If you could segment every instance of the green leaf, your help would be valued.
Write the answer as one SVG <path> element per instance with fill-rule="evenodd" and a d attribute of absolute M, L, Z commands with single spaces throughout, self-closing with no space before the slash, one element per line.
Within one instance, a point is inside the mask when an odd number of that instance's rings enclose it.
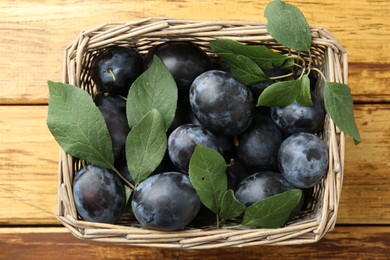
<path fill-rule="evenodd" d="M 195 149 L 190 161 L 189 168 L 189 177 L 192 184 L 195 189 L 196 190 L 201 201 L 204 205 L 215 213 L 218 214 L 222 198 L 227 188 L 227 181 L 226 170 L 227 166 L 223 157 L 217 152 L 210 148 L 200 145 L 198 145 Z"/>
<path fill-rule="evenodd" d="M 246 57 L 250 59 L 256 63 L 263 71 L 269 70 L 275 67 L 284 66 L 291 66 L 291 63 L 294 63 L 294 60 L 290 57 L 284 55 L 273 51 L 265 46 L 257 45 L 247 45 L 234 40 L 226 39 L 217 39 L 211 42 L 210 41 L 210 46 L 214 53 L 215 53 L 222 58 L 226 54 L 241 55 Z"/>
<path fill-rule="evenodd" d="M 229 189 L 223 195 L 220 207 L 221 207 L 219 215 L 224 220 L 234 219 L 242 214 L 246 208 L 246 206 L 239 201 L 237 199 L 234 194 L 233 190 Z"/>
<path fill-rule="evenodd" d="M 296 99 L 299 104 L 303 106 L 312 106 L 313 104 L 311 99 L 310 86 L 310 80 L 307 73 L 302 77 L 301 84 L 300 93 Z"/>
<path fill-rule="evenodd" d="M 137 78 L 130 88 L 127 100 L 126 110 L 129 124 L 131 128 L 136 125 L 139 121 L 143 119 L 145 115 L 153 109 L 157 109 L 163 118 L 165 123 L 165 129 L 168 129 L 174 118 L 176 109 L 178 96 L 176 83 L 166 66 L 157 56 L 155 56 L 151 65 L 144 73 Z"/>
<path fill-rule="evenodd" d="M 302 195 L 302 191 L 298 189 L 293 189 L 288 191 L 272 196 L 266 199 L 260 201 L 248 207 L 245 211 L 243 220 L 242 224 L 248 226 L 256 226 L 266 228 L 277 228 L 283 226 L 287 221 L 295 207 L 299 204 Z"/>
<path fill-rule="evenodd" d="M 126 206 L 130 198 L 133 191 L 128 185 L 124 185 L 125 191 L 126 200 L 125 204 Z"/>
<path fill-rule="evenodd" d="M 269 79 L 255 62 L 245 56 L 241 55 L 229 54 L 221 54 L 220 57 L 227 62 L 232 73 L 235 78 L 239 81 L 245 85 L 251 85 L 262 81 L 269 80 Z"/>
<path fill-rule="evenodd" d="M 291 49 L 303 51 L 309 51 L 312 43 L 311 34 L 311 30 L 304 16 L 300 10 L 296 7 L 283 1 L 279 0 L 274 0 L 267 5 L 264 15 L 268 21 L 266 27 L 271 36 L 279 43 Z"/>
<path fill-rule="evenodd" d="M 334 122 L 340 129 L 353 138 L 356 144 L 361 142 L 360 135 L 354 118 L 353 107 L 353 100 L 351 95 L 350 88 L 346 85 L 341 83 L 329 82 L 325 82 L 324 95 L 324 101 L 326 109 Z"/>
<path fill-rule="evenodd" d="M 72 85 L 49 81 L 48 80 L 49 94 L 47 126 L 55 139 L 65 152 L 73 156 L 86 161 L 94 165 L 106 168 L 112 168 L 114 163 L 114 157 L 112 149 L 112 143 L 110 135 L 102 113 L 94 103 L 91 96 L 85 91 Z"/>
<path fill-rule="evenodd" d="M 258 101 L 257 106 L 272 106 L 270 107 L 284 106 L 288 105 L 295 101 L 299 95 L 301 90 L 301 83 L 302 79 L 300 78 L 296 80 L 294 80 L 277 82 L 271 85 L 264 90 L 259 97 Z"/>
<path fill-rule="evenodd" d="M 131 130 L 126 140 L 126 157 L 130 173 L 136 185 L 149 176 L 157 167 L 161 162 L 164 156 L 167 146 L 167 137 L 165 131 L 165 127 L 163 118 L 157 110 L 153 109 L 137 124 Z"/>

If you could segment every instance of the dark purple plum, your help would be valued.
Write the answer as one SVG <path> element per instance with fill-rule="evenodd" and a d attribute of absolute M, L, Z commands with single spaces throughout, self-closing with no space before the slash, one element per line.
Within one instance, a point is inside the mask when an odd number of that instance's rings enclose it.
<path fill-rule="evenodd" d="M 279 148 L 283 140 L 283 135 L 281 131 L 273 121 L 273 120 L 265 116 L 260 115 L 256 115 L 250 127 L 238 137 L 237 157 L 238 157 L 250 172 L 254 172 L 266 170 L 278 170 L 277 156 Z"/>
<path fill-rule="evenodd" d="M 134 185 L 135 183 L 132 177 L 128 168 L 127 162 L 128 161 L 124 160 L 120 162 L 115 166 L 116 168 L 123 177 L 127 179 L 130 183 Z"/>
<path fill-rule="evenodd" d="M 220 148 L 220 152 L 225 159 L 225 160 L 228 164 L 234 156 L 235 155 L 235 151 L 234 142 L 235 142 L 234 138 L 230 136 L 220 135 L 216 135 L 218 147 Z"/>
<path fill-rule="evenodd" d="M 167 132 L 169 136 L 169 134 L 178 127 L 185 124 L 189 124 L 192 123 L 194 116 L 190 106 L 189 103 L 188 99 L 186 100 L 179 100 L 177 104 L 177 108 L 175 112 L 175 116 L 174 119 Z"/>
<path fill-rule="evenodd" d="M 193 80 L 202 73 L 210 69 L 211 65 L 210 59 L 206 52 L 194 43 L 187 41 L 169 41 L 160 44 L 152 48 L 146 55 L 144 65 L 146 70 L 150 66 L 155 55 L 159 57 L 169 70 L 175 80 L 178 87 L 179 99 L 182 98 L 187 99 L 190 86 Z"/>
<path fill-rule="evenodd" d="M 96 95 L 95 95 L 93 99 L 96 106 L 102 106 L 115 107 L 123 113 L 126 114 L 126 101 L 123 97 L 116 95 L 110 95 L 107 93 L 106 93 L 101 92 Z"/>
<path fill-rule="evenodd" d="M 249 86 L 253 94 L 254 94 L 255 100 L 259 100 L 258 99 L 260 95 L 264 90 L 266 88 L 276 82 L 276 81 L 272 79 L 268 79 L 270 80 L 259 82 Z M 287 74 L 291 72 L 291 71 L 286 69 L 282 69 L 282 68 L 277 66 L 268 70 L 264 70 L 264 74 L 268 77 L 279 77 Z"/>
<path fill-rule="evenodd" d="M 195 190 L 190 182 L 188 175 L 176 172 L 165 172 L 148 177 L 137 186 L 133 193 L 131 205 L 134 215 L 140 224 L 146 228 L 166 231 L 183 229 L 187 225 L 196 217 L 201 205 L 200 200 Z"/>
<path fill-rule="evenodd" d="M 317 85 L 319 82 L 320 81 L 319 74 L 317 71 L 313 70 L 311 70 L 308 76 L 310 81 L 310 88 L 313 92 L 316 89 Z"/>
<path fill-rule="evenodd" d="M 280 128 L 286 133 L 291 134 L 302 132 L 314 133 L 320 130 L 321 127 L 325 118 L 325 110 L 324 105 L 320 97 L 313 92 L 311 94 L 313 106 L 304 106 L 300 105 L 297 101 L 295 101 L 289 105 L 282 107 L 271 107 L 271 117 Z"/>
<path fill-rule="evenodd" d="M 199 122 L 207 129 L 216 134 L 222 134 L 230 136 L 236 136 L 242 133 L 249 126 L 252 121 L 255 106 L 253 96 L 249 88 L 239 82 L 229 74 L 225 72 L 216 70 L 212 70 L 203 73 L 195 79 L 190 88 L 190 104 L 195 115 Z"/>
<path fill-rule="evenodd" d="M 127 120 L 126 115 L 114 107 L 106 106 L 98 106 L 98 107 L 103 115 L 111 137 L 114 156 L 116 162 L 122 161 L 124 159 L 125 155 L 124 151 L 126 139 L 128 134 L 130 130 Z"/>
<path fill-rule="evenodd" d="M 226 170 L 228 185 L 228 189 L 236 190 L 237 187 L 240 182 L 245 178 L 250 175 L 250 174 L 239 159 L 235 158 L 233 159 L 232 159 Z"/>
<path fill-rule="evenodd" d="M 249 176 L 242 180 L 242 181 L 238 186 L 235 193 L 236 196 L 239 201 L 247 206 L 249 206 L 257 202 L 261 201 L 270 197 L 287 191 L 296 188 L 288 182 L 279 172 L 264 171 L 262 172 L 258 172 Z M 302 196 L 299 202 L 292 211 L 289 216 L 287 220 L 288 221 L 294 218 L 301 210 L 303 206 L 304 201 L 304 197 Z"/>
<path fill-rule="evenodd" d="M 231 71 L 227 63 L 219 57 L 210 57 L 211 62 L 211 66 L 210 70 L 219 70 L 224 71 L 230 73 L 231 73 Z"/>
<path fill-rule="evenodd" d="M 194 151 L 197 145 L 203 145 L 212 149 L 216 151 L 220 152 L 217 139 L 215 135 L 203 127 L 198 125 L 187 124 L 181 126 L 177 128 L 169 135 L 168 142 L 168 153 L 171 160 L 174 165 L 181 171 L 185 173 L 188 173 L 189 162 Z"/>
<path fill-rule="evenodd" d="M 211 210 L 204 205 L 202 203 L 201 206 L 197 214 L 193 220 L 191 221 L 190 226 L 198 227 L 202 227 L 214 225 L 216 224 L 216 214 Z"/>
<path fill-rule="evenodd" d="M 259 82 L 255 84 L 249 86 L 251 91 L 252 91 L 254 98 L 257 101 L 262 92 L 268 87 L 274 83 L 274 81 L 273 80 L 269 80 L 267 81 Z"/>
<path fill-rule="evenodd" d="M 92 78 L 100 92 L 107 92 L 113 95 L 120 95 L 127 97 L 129 89 L 134 81 L 143 73 L 143 60 L 141 55 L 134 49 L 129 47 L 115 46 L 111 46 L 100 53 L 94 60 L 91 68 L 92 72 Z"/>
<path fill-rule="evenodd" d="M 119 178 L 113 171 L 103 168 L 91 165 L 87 165 L 86 167 L 78 171 L 73 182 L 73 195 L 77 212 L 83 220 L 94 222 L 110 223 L 114 223 L 119 220 L 125 210 L 125 200 L 126 202 L 124 185 Z"/>
<path fill-rule="evenodd" d="M 278 153 L 279 168 L 284 177 L 293 185 L 298 188 L 311 188 L 320 181 L 322 177 L 326 175 L 328 167 L 328 149 L 326 143 L 321 139 L 315 135 L 310 133 L 298 133 L 292 135 L 283 141 Z"/>
<path fill-rule="evenodd" d="M 263 171 L 252 174 L 242 180 L 238 186 L 235 192 L 236 197 L 239 201 L 247 206 L 249 206 L 257 202 L 265 199 L 269 197 L 295 188 L 278 172 L 267 171 Z"/>

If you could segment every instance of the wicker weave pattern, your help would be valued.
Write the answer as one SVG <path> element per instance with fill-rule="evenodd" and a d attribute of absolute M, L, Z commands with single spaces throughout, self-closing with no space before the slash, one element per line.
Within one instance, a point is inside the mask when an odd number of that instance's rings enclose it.
<path fill-rule="evenodd" d="M 333 229 L 336 222 L 338 207 L 343 179 L 345 137 L 327 115 L 321 135 L 328 145 L 329 149 L 329 169 L 325 178 L 315 187 L 312 199 L 307 209 L 284 227 L 276 229 L 250 228 L 230 229 L 216 229 L 212 227 L 207 227 L 200 229 L 189 228 L 183 231 L 167 232 L 149 230 L 140 228 L 136 221 L 130 217 L 125 215 L 117 225 L 87 222 L 79 220 L 72 196 L 72 182 L 74 174 L 80 167 L 79 161 L 60 150 L 57 219 L 77 237 L 90 240 L 120 243 L 131 245 L 173 248 L 184 248 L 199 249 L 225 247 L 238 247 L 258 245 L 283 245 L 312 243 L 318 241 L 329 231 Z M 165 41 L 174 40 L 180 40 L 191 41 L 201 46 L 205 51 L 211 55 L 209 44 L 211 40 L 218 38 L 227 38 L 241 41 L 245 43 L 264 44 L 276 51 L 286 53 L 286 49 L 276 43 L 268 33 L 264 24 L 244 21 L 199 21 L 163 18 L 149 18 L 141 20 L 118 23 L 108 23 L 80 33 L 76 40 L 65 49 L 63 77 L 63 82 L 76 85 L 93 95 L 97 92 L 90 76 L 90 67 L 94 58 L 101 51 L 108 46 L 113 45 L 133 46 L 144 55 L 151 47 Z M 312 27 L 313 46 L 311 50 L 312 56 L 312 63 L 323 71 L 328 80 L 347 83 L 347 55 L 345 51 L 330 33 L 324 28 Z M 317 92 L 321 89 L 321 81 L 317 86 Z M 308 62 L 309 57 L 303 57 Z"/>

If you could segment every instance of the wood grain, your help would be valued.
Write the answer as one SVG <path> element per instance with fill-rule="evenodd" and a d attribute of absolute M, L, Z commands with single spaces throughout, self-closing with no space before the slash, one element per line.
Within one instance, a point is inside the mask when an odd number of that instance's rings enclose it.
<path fill-rule="evenodd" d="M 62 75 L 63 49 L 76 38 L 80 31 L 111 21 L 133 20 L 153 16 L 164 16 L 193 19 L 218 20 L 230 19 L 267 22 L 263 15 L 266 2 L 252 0 L 240 1 L 231 0 L 225 1 L 187 0 L 181 1 L 162 0 L 158 1 L 137 0 L 131 1 L 59 1 L 5 1 L 0 2 L 0 53 L 2 60 L 0 67 L 2 74 L 0 81 L 0 104 L 46 104 L 48 95 L 46 83 L 48 79 L 60 82 Z M 349 53 L 350 69 L 349 83 L 355 100 L 361 102 L 390 102 L 390 37 L 390 6 L 387 0 L 379 0 L 374 3 L 367 0 L 340 1 L 336 0 L 322 1 L 312 1 L 292 0 L 288 2 L 299 7 L 307 17 L 309 24 L 328 28 Z"/>
<path fill-rule="evenodd" d="M 54 213 L 56 208 L 57 178 L 58 146 L 46 126 L 47 106 L 0 106 L 0 210 L 0 225 L 29 224 L 50 224 L 57 223 L 54 217 Z"/>
<path fill-rule="evenodd" d="M 339 223 L 351 223 L 370 224 L 374 218 L 376 224 L 388 224 L 390 220 L 390 181 L 389 177 L 390 169 L 390 104 L 384 105 L 363 105 L 355 106 L 355 111 L 356 119 L 361 135 L 362 143 L 356 146 L 350 138 L 347 141 L 346 147 L 344 183 L 341 198 L 340 206 Z M 377 201 L 378 205 L 367 205 L 368 201 Z M 366 216 L 367 210 L 372 212 Z"/>
<path fill-rule="evenodd" d="M 240 248 L 229 248 L 205 250 L 179 250 L 155 248 L 146 248 L 81 240 L 74 237 L 69 233 L 53 233 L 48 229 L 48 233 L 32 232 L 30 228 L 26 233 L 20 232 L 19 228 L 16 232 L 0 233 L 0 251 L 5 259 L 146 259 L 150 260 L 159 259 L 270 259 L 300 259 L 304 258 L 313 259 L 386 259 L 390 253 L 390 227 L 366 227 L 336 226 L 336 228 L 317 243 L 297 246 L 280 246 L 276 248 L 271 246 L 264 246 Z"/>
<path fill-rule="evenodd" d="M 47 106 L 0 106 L 0 209 L 0 225 L 8 225 L 59 224 L 54 216 L 57 198 L 57 176 L 58 146 L 46 126 Z M 388 177 L 390 162 L 390 144 L 390 104 L 367 105 L 357 105 L 355 109 L 357 121 L 362 137 L 362 143 L 356 147 L 350 138 L 347 138 L 344 182 L 339 211 L 338 223 L 353 224 L 390 224 L 390 181 Z"/>

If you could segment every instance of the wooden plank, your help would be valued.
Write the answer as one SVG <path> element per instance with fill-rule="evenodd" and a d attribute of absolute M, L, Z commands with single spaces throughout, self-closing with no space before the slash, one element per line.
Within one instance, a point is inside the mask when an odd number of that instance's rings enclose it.
<path fill-rule="evenodd" d="M 33 232 L 29 233 L 14 232 L 6 233 L 0 232 L 0 246 L 1 258 L 10 259 L 146 259 L 150 260 L 157 259 L 269 259 L 300 259 L 304 258 L 313 259 L 388 259 L 390 252 L 390 227 L 386 226 L 372 227 L 336 226 L 336 228 L 317 243 L 295 246 L 259 246 L 239 248 L 228 248 L 201 250 L 183 250 L 179 249 L 147 248 L 81 240 L 74 237 L 68 233 L 37 233 Z"/>
<path fill-rule="evenodd" d="M 0 33 L 2 37 L 0 44 L 0 54 L 2 58 L 0 65 L 2 76 L 0 80 L 0 104 L 43 104 L 47 102 L 48 93 L 46 83 L 48 79 L 58 81 L 62 78 L 63 49 L 76 38 L 80 31 L 111 21 L 134 20 L 154 16 L 176 17 L 180 18 L 214 20 L 225 20 L 230 19 L 266 22 L 263 13 L 266 3 L 254 0 L 242 1 L 211 1 L 205 0 L 189 1 L 174 1 L 166 0 L 150 2 L 141 0 L 131 1 L 75 1 L 69 2 L 60 0 L 47 2 L 48 1 L 10 1 L 5 0 L 0 2 Z M 303 11 L 311 25 L 323 26 L 329 29 L 349 53 L 350 69 L 350 78 L 349 82 L 357 101 L 390 101 L 390 91 L 388 87 L 390 83 L 390 54 L 388 50 L 390 46 L 390 19 L 388 15 L 390 8 L 387 0 L 378 0 L 373 4 L 367 0 L 362 1 L 358 0 L 340 1 L 335 0 L 323 1 L 312 1 L 292 0 L 288 3 L 297 5 Z"/>
<path fill-rule="evenodd" d="M 0 106 L 0 209 L 0 225 L 25 224 L 57 224 L 54 214 L 56 207 L 57 179 L 58 146 L 46 126 L 46 122 L 47 106 Z"/>
<path fill-rule="evenodd" d="M 390 165 L 390 104 L 384 105 L 363 105 L 355 106 L 355 111 L 356 119 L 361 135 L 362 142 L 355 147 L 351 138 L 347 138 L 345 162 L 345 170 L 344 183 L 341 197 L 339 217 L 338 223 L 359 223 L 363 224 L 374 223 L 390 223 L 390 181 L 389 177 Z"/>
<path fill-rule="evenodd" d="M 47 106 L 0 106 L 0 209 L 0 225 L 12 225 L 59 224 L 54 216 L 57 199 L 57 176 L 58 146 L 46 126 Z M 388 176 L 390 165 L 389 159 L 390 155 L 390 104 L 380 104 L 376 105 L 357 105 L 355 110 L 357 121 L 362 137 L 362 143 L 356 147 L 350 138 L 347 138 L 344 182 L 339 211 L 338 223 L 383 224 L 390 224 L 390 207 L 389 203 L 390 191 L 390 180 Z"/>

